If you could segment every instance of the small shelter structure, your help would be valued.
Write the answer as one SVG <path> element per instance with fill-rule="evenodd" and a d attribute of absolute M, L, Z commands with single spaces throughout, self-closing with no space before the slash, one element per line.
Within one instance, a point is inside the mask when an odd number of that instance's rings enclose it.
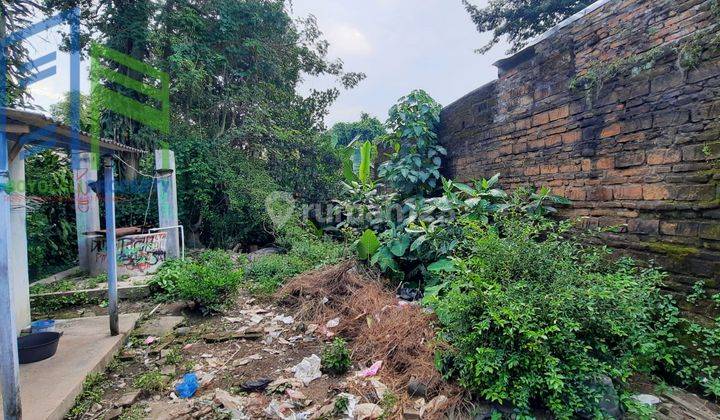
<path fill-rule="evenodd" d="M 26 227 L 27 207 L 25 189 L 25 154 L 33 148 L 53 148 L 67 151 L 73 162 L 74 191 L 79 267 L 88 272 L 107 271 L 108 278 L 109 336 L 115 336 L 119 333 L 117 285 L 119 266 L 121 272 L 131 263 L 133 269 L 150 271 L 166 258 L 179 258 L 182 227 L 178 225 L 174 153 L 168 150 L 157 150 L 154 180 L 158 193 L 159 227 L 148 233 L 121 238 L 118 242 L 115 223 L 115 192 L 114 167 L 120 155 L 138 157 L 148 152 L 105 139 L 93 142 L 91 135 L 59 123 L 39 113 L 9 108 L 0 108 L 0 193 L 0 370 L 5 420 L 20 418 L 19 368 L 16 339 L 22 330 L 31 324 Z M 99 166 L 93 162 L 100 162 L 104 175 L 105 228 L 101 230 L 99 201 L 96 187 Z"/>

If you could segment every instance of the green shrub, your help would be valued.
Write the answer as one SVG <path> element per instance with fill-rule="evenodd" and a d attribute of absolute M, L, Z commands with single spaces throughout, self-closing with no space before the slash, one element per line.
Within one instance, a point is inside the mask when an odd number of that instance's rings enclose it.
<path fill-rule="evenodd" d="M 242 278 L 242 270 L 236 267 L 234 262 L 226 252 L 220 251 L 207 251 L 199 256 L 196 260 L 188 259 L 184 260 L 175 260 L 166 262 L 150 282 L 150 287 L 157 293 L 159 300 L 169 300 L 176 299 L 194 301 L 202 307 L 209 309 L 216 309 L 224 303 L 228 295 L 236 290 Z"/>
<path fill-rule="evenodd" d="M 393 151 L 389 160 L 381 165 L 379 169 L 379 175 L 388 180 L 390 185 L 404 196 L 422 195 L 431 193 L 440 186 L 442 158 L 448 152 L 439 144 L 437 131 L 440 121 L 440 112 L 442 107 L 424 91 L 416 90 L 401 99 L 389 110 L 389 118 L 387 123 L 390 133 L 384 140 L 385 146 Z"/>
<path fill-rule="evenodd" d="M 570 225 L 537 219 L 501 217 L 493 227 L 467 220 L 464 225 L 465 237 L 454 260 L 455 274 L 425 300 L 435 309 L 441 325 L 440 338 L 448 345 L 437 361 L 445 375 L 457 377 L 462 385 L 491 401 L 508 402 L 527 411 L 535 401 L 545 404 L 558 418 L 570 418 L 579 413 L 599 415 L 597 381 L 605 375 L 620 383 L 639 370 L 650 371 L 657 356 L 658 344 L 655 334 L 654 314 L 660 293 L 658 288 L 664 276 L 655 269 L 639 269 L 629 259 L 611 263 L 604 248 L 587 248 L 568 238 Z"/>
<path fill-rule="evenodd" d="M 342 375 L 346 373 L 350 370 L 352 364 L 350 352 L 347 347 L 347 343 L 343 339 L 338 337 L 330 344 L 325 347 L 322 354 L 322 361 L 321 363 L 323 371 L 334 375 Z"/>
<path fill-rule="evenodd" d="M 158 371 L 150 371 L 137 376 L 133 382 L 134 387 L 148 393 L 157 392 L 162 392 L 167 384 L 167 378 Z"/>
<path fill-rule="evenodd" d="M 263 294 L 272 293 L 288 279 L 309 270 L 337 262 L 342 259 L 345 253 L 345 249 L 343 245 L 315 236 L 296 224 L 290 223 L 278 231 L 277 245 L 287 249 L 287 253 L 270 255 L 258 259 L 248 264 L 245 270 L 246 279 L 251 290 L 256 293 Z"/>

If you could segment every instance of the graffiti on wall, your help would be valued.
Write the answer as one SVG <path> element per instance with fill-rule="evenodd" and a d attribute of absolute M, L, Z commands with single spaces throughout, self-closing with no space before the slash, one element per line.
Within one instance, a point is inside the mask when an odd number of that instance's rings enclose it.
<path fill-rule="evenodd" d="M 166 252 L 167 232 L 158 232 L 150 234 L 128 236 L 117 239 L 117 254 L 118 274 L 131 273 L 137 273 L 144 274 L 153 272 L 166 260 Z M 97 237 L 92 242 L 91 252 L 95 257 L 95 263 L 96 267 L 103 266 L 107 260 L 107 252 L 104 237 Z"/>

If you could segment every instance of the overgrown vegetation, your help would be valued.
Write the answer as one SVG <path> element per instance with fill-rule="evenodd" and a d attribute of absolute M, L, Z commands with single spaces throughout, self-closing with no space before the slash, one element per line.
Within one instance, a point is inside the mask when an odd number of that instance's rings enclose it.
<path fill-rule="evenodd" d="M 221 251 L 206 251 L 196 259 L 172 260 L 165 263 L 149 283 L 150 287 L 157 293 L 159 300 L 181 300 L 192 301 L 205 310 L 216 310 L 226 303 L 226 298 L 236 290 L 242 279 L 243 271 L 230 257 L 228 253 Z"/>
<path fill-rule="evenodd" d="M 344 246 L 330 240 L 318 237 L 296 225 L 292 224 L 285 227 L 279 232 L 278 243 L 284 249 L 285 253 L 265 256 L 248 264 L 245 272 L 247 285 L 253 293 L 266 294 L 272 293 L 288 279 L 308 270 L 340 261 L 347 254 Z"/>
<path fill-rule="evenodd" d="M 27 229 L 29 274 L 33 280 L 71 267 L 77 257 L 75 214 L 73 200 L 74 192 L 73 177 L 67 155 L 47 150 L 38 152 L 31 150 L 26 158 L 26 177 L 25 192 L 28 199 Z"/>
<path fill-rule="evenodd" d="M 162 392 L 167 384 L 167 378 L 158 371 L 151 371 L 138 375 L 133 382 L 134 387 L 148 393 Z"/>
<path fill-rule="evenodd" d="M 71 419 L 80 419 L 92 406 L 92 405 L 100 402 L 105 390 L 109 385 L 109 381 L 107 377 L 104 373 L 91 373 L 86 378 L 83 384 L 81 393 L 76 398 L 72 409 L 68 412 L 67 417 Z"/>
<path fill-rule="evenodd" d="M 349 371 L 352 365 L 351 354 L 344 339 L 338 337 L 325 347 L 322 354 L 322 371 L 335 375 L 342 375 Z"/>
<path fill-rule="evenodd" d="M 657 270 L 640 270 L 627 260 L 611 265 L 604 249 L 586 248 L 567 237 L 569 224 L 502 216 L 492 226 L 471 221 L 463 221 L 464 238 L 453 261 L 455 269 L 449 281 L 443 283 L 427 300 L 435 310 L 442 325 L 440 337 L 452 347 L 440 358 L 440 367 L 449 377 L 457 376 L 462 384 L 490 401 L 509 402 L 522 409 L 529 410 L 533 400 L 542 401 L 558 417 L 569 418 L 580 412 L 601 416 L 598 403 L 601 398 L 596 382 L 606 375 L 622 383 L 639 368 L 647 367 L 657 349 L 654 334 L 653 310 L 662 276 Z"/>

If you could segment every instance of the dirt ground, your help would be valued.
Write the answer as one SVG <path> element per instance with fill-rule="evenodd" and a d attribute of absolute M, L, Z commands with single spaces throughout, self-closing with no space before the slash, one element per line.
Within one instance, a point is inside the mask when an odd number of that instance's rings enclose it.
<path fill-rule="evenodd" d="M 256 299 L 244 292 L 235 297 L 224 314 L 205 317 L 182 302 L 159 304 L 151 301 L 121 302 L 121 312 L 140 312 L 148 314 L 108 369 L 104 380 L 87 389 L 78 407 L 87 408 L 74 413 L 74 418 L 95 419 L 323 419 L 337 418 L 376 419 L 488 418 L 495 409 L 511 418 L 515 415 L 512 409 L 474 402 L 470 404 L 460 389 L 449 384 L 436 384 L 436 373 L 428 360 L 417 360 L 417 366 L 406 365 L 406 354 L 417 350 L 409 343 L 418 330 L 429 326 L 419 325 L 421 308 L 398 299 L 390 291 L 379 289 L 376 283 L 357 283 L 356 288 L 343 286 L 342 290 L 326 290 L 332 283 L 318 284 L 315 274 L 300 276 L 287 286 L 292 299 Z M 656 419 L 720 419 L 720 408 L 691 394 L 673 388 L 661 392 Z M 336 334 L 351 338 L 349 348 L 354 351 L 352 368 L 344 376 L 333 376 L 317 371 L 323 349 Z M 143 323 L 166 320 L 173 316 L 182 316 L 182 322 L 155 336 L 141 334 Z M 194 373 L 200 386 L 191 399 L 180 399 L 175 389 L 186 373 Z M 66 311 L 63 315 L 87 316 L 104 314 L 107 309 L 89 306 Z M 353 284 L 352 271 L 329 269 L 322 276 L 338 276 L 341 285 Z M 329 299 L 322 298 L 322 307 L 309 317 L 310 309 L 317 309 L 317 301 L 312 301 L 320 291 L 329 293 Z M 653 394 L 652 385 L 639 382 L 638 393 Z M 410 386 L 405 366 L 413 378 L 420 377 L 419 385 Z M 356 317 L 355 312 L 374 305 L 375 309 Z M 376 374 L 369 368 L 376 361 L 383 362 Z M 418 323 L 409 327 L 397 328 L 403 320 Z M 546 413 L 536 412 L 537 418 L 551 418 Z M 382 326 L 382 318 L 394 325 Z M 414 357 L 428 359 L 427 354 L 418 354 Z M 368 341 L 367 335 L 380 338 Z"/>

